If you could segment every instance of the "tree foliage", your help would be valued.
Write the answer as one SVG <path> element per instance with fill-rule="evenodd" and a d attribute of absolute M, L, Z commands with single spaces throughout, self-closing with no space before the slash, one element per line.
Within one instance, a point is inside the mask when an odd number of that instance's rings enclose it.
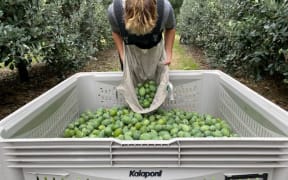
<path fill-rule="evenodd" d="M 11 69 L 17 68 L 23 81 L 28 80 L 28 74 L 27 67 L 33 62 L 44 62 L 51 66 L 60 76 L 66 71 L 76 69 L 91 55 L 95 55 L 98 50 L 111 42 L 108 22 L 106 16 L 106 9 L 101 1 L 93 0 L 17 0 L 13 1 L 9 0 L 2 0 L 0 3 L 0 62 Z"/>
<path fill-rule="evenodd" d="M 186 43 L 192 43 L 204 48 L 211 62 L 216 66 L 224 68 L 229 72 L 250 75 L 257 79 L 260 79 L 266 76 L 273 76 L 282 79 L 284 83 L 288 83 L 288 23 L 287 19 L 288 15 L 288 4 L 286 0 L 281 1 L 269 0 L 204 0 L 200 1 L 194 0 L 184 0 L 183 5 L 180 10 L 179 20 L 178 28 L 182 36 L 182 41 Z"/>
<path fill-rule="evenodd" d="M 178 16 L 178 15 L 180 11 L 181 5 L 182 7 L 183 0 L 169 0 L 174 10 L 175 15 Z"/>

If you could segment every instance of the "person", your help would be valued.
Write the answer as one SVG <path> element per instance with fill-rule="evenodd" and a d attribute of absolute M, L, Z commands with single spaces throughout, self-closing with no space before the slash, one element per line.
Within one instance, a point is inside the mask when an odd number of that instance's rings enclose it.
<path fill-rule="evenodd" d="M 148 113 L 153 111 L 160 107 L 164 102 L 168 94 L 167 89 L 169 81 L 169 70 L 168 66 L 171 62 L 172 58 L 172 52 L 176 29 L 176 22 L 173 9 L 169 1 L 167 0 L 115 0 L 108 6 L 108 18 L 111 25 L 113 39 L 120 58 L 121 68 L 123 72 L 122 82 L 115 88 L 124 98 L 126 102 L 134 112 L 141 113 Z M 153 100 L 150 107 L 142 107 L 137 98 L 136 86 L 148 80 L 154 80 L 157 84 L 157 92 L 153 98 L 149 93 L 145 94 L 145 98 L 152 98 Z"/>
<path fill-rule="evenodd" d="M 124 52 L 125 46 L 134 45 L 143 50 L 142 52 L 149 54 L 152 59 L 156 57 L 148 51 L 156 47 L 160 50 L 157 51 L 165 50 L 165 59 L 163 63 L 166 65 L 170 65 L 172 58 L 172 51 L 175 37 L 176 27 L 176 22 L 173 9 L 169 1 L 167 0 L 115 0 L 108 6 L 108 17 L 111 27 L 112 31 L 112 35 L 116 48 L 118 52 L 121 65 L 121 69 L 123 70 L 123 63 L 125 60 L 125 54 Z M 162 34 L 164 34 L 164 43 L 159 43 L 163 41 L 162 40 Z M 128 52 L 133 53 L 133 50 Z"/>

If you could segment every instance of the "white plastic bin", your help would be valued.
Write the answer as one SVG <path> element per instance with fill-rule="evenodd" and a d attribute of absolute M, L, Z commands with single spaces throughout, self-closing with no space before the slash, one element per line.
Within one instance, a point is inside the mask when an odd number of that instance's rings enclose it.
<path fill-rule="evenodd" d="M 8 116 L 0 122 L 0 136 L 1 180 L 112 180 L 127 179 L 200 180 L 231 180 L 238 178 L 254 180 L 287 180 L 288 174 L 288 113 L 279 107 L 240 83 L 223 72 L 211 70 L 207 71 L 170 71 L 170 80 L 174 87 L 174 102 L 167 99 L 162 108 L 178 108 L 188 111 L 194 111 L 219 117 L 227 121 L 233 129 L 241 137 L 229 138 L 178 138 L 167 141 L 122 141 L 111 138 L 94 138 L 70 139 L 60 138 L 66 125 L 75 120 L 83 111 L 96 109 L 100 107 L 109 107 L 125 104 L 123 97 L 116 93 L 116 88 L 122 77 L 122 72 L 111 72 L 79 73 L 74 75 Z"/>

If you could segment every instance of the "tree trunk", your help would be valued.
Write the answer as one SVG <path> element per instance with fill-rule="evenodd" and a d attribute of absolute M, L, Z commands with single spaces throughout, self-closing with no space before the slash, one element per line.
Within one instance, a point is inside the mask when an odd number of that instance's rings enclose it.
<path fill-rule="evenodd" d="M 17 66 L 17 68 L 19 76 L 21 82 L 27 82 L 29 81 L 29 77 L 28 73 L 27 66 L 24 62 L 20 62 Z"/>

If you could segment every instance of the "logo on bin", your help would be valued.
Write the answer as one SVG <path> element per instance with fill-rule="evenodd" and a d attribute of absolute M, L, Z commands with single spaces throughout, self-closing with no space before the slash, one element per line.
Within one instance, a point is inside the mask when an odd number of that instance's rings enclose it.
<path fill-rule="evenodd" d="M 130 170 L 129 177 L 142 177 L 146 178 L 151 177 L 161 177 L 162 175 L 162 170 L 156 171 L 150 171 L 134 170 Z"/>

